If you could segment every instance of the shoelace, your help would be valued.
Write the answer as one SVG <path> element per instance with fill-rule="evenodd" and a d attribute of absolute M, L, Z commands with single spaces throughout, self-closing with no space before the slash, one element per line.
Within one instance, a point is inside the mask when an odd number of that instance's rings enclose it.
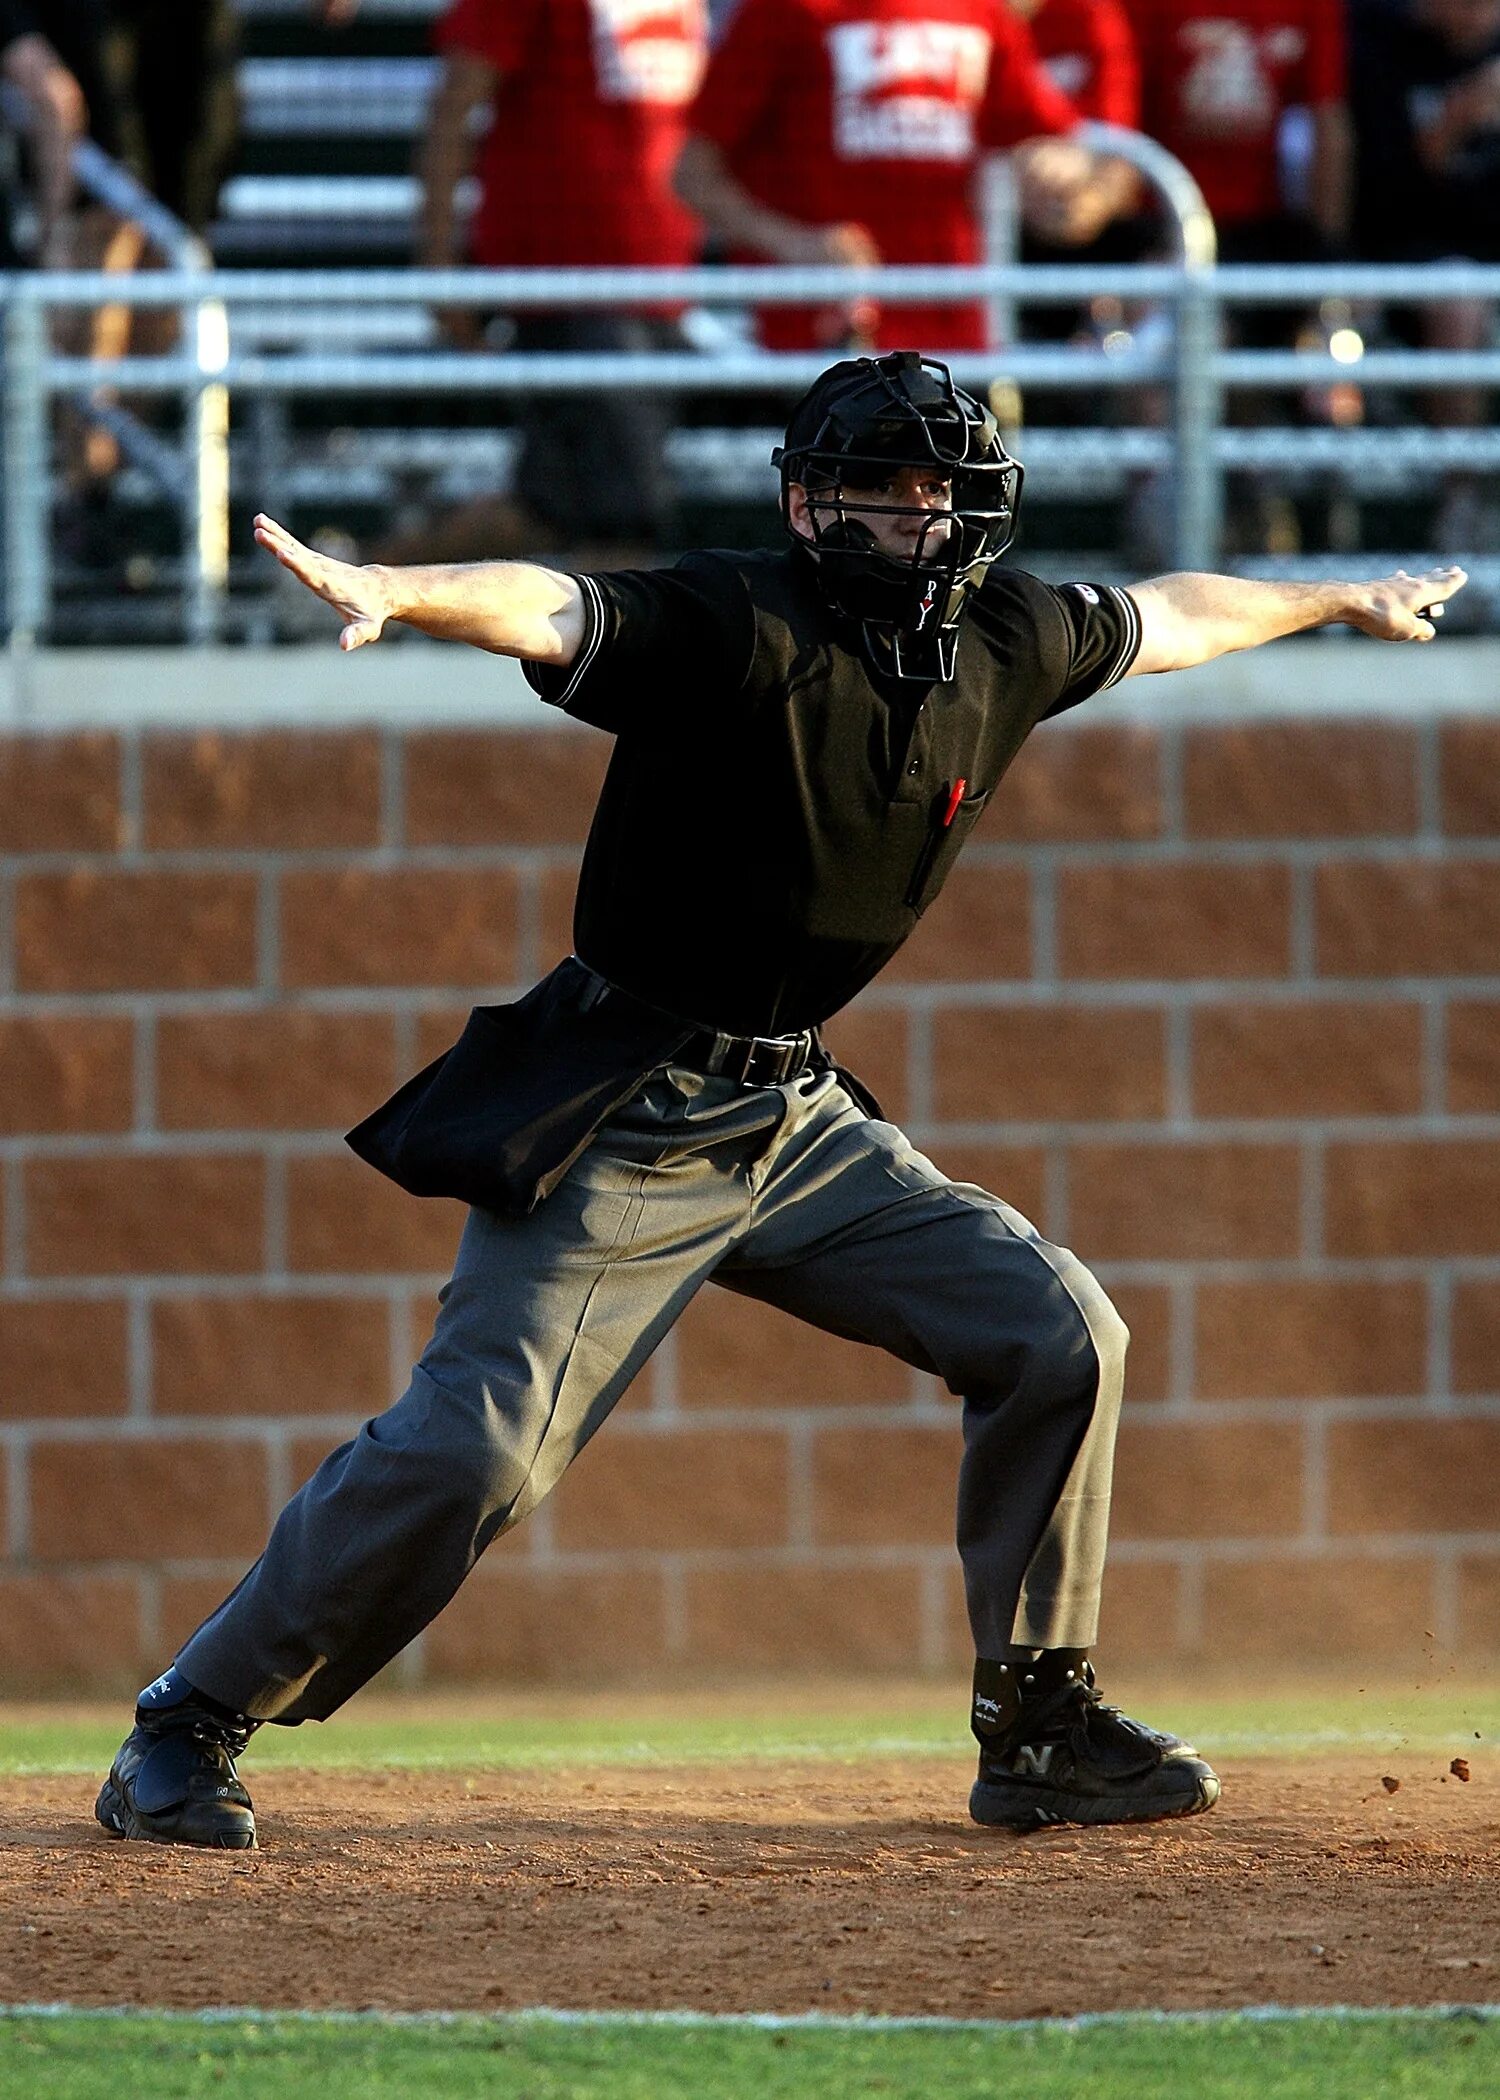
<path fill-rule="evenodd" d="M 195 1720 L 191 1733 L 196 1741 L 223 1748 L 232 1759 L 242 1755 L 246 1749 L 255 1724 L 247 1722 L 242 1724 L 227 1718 L 221 1721 L 210 1716 Z"/>

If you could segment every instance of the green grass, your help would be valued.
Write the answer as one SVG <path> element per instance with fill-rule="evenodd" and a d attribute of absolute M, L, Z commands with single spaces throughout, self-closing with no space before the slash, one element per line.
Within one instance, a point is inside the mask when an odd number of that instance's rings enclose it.
<path fill-rule="evenodd" d="M 515 1767 L 795 1756 L 856 1760 L 896 1754 L 968 1754 L 965 1688 L 957 1684 L 881 1687 L 748 1686 L 732 1692 L 595 1698 L 366 1694 L 326 1725 L 262 1730 L 251 1749 L 252 1767 L 320 1769 Z M 1187 1686 L 1110 1686 L 1130 1711 L 1192 1737 L 1209 1756 L 1304 1755 L 1321 1750 L 1483 1756 L 1500 1741 L 1500 1688 L 1396 1686 L 1334 1691 L 1299 1687 L 1270 1693 L 1206 1692 Z M 113 1707 L 0 1706 L 0 1774 L 92 1771 L 106 1765 L 129 1719 L 125 1705 Z"/>
<path fill-rule="evenodd" d="M 527 2015 L 401 2021 L 74 2015 L 0 2017 L 0 2090 L 41 2100 L 191 2100 L 213 2092 L 253 2093 L 260 2100 L 380 2100 L 415 2095 L 431 2100 L 675 2100 L 865 2100 L 989 2100 L 1016 2093 L 1028 2100 L 1151 2100 L 1168 2095 L 1204 2100 L 1256 2095 L 1282 2100 L 1366 2100 L 1385 2095 L 1421 2100 L 1488 2100 L 1500 2086 L 1500 2018 L 1469 2014 L 1282 2017 L 1227 2015 L 1177 2024 L 1142 2015 L 1078 2024 L 903 2026 L 873 2022 L 768 2028 L 733 2022 L 666 2024 L 601 2017 L 576 2026 Z"/>

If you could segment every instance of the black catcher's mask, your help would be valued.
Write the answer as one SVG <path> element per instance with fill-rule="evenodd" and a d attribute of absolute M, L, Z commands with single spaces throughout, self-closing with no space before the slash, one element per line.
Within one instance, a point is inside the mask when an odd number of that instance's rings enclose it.
<path fill-rule="evenodd" d="M 820 583 L 833 606 L 864 627 L 867 646 L 877 666 L 928 684 L 953 675 L 958 630 L 967 599 L 1013 539 L 1024 471 L 1004 448 L 994 417 L 978 400 L 955 386 L 946 367 L 911 350 L 839 362 L 823 373 L 792 413 L 784 443 L 771 456 L 780 470 L 782 520 L 797 543 L 815 550 Z M 951 510 L 866 500 L 865 493 L 902 467 L 936 470 L 952 482 Z M 923 521 L 908 556 L 884 553 L 868 525 L 848 515 L 849 507 Z M 812 540 L 790 527 L 788 492 L 792 482 L 806 489 Z"/>

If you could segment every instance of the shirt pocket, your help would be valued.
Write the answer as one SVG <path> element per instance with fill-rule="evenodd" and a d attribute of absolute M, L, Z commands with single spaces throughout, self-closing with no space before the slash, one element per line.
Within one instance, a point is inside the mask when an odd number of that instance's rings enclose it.
<path fill-rule="evenodd" d="M 904 901 L 919 916 L 929 907 L 941 889 L 963 845 L 988 800 L 990 790 L 960 796 L 955 803 L 952 788 L 946 788 L 933 798 L 919 853 L 912 870 Z"/>

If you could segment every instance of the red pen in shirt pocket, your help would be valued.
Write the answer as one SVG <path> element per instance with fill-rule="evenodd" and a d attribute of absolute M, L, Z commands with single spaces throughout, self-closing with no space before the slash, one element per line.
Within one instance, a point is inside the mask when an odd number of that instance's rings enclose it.
<path fill-rule="evenodd" d="M 945 836 L 951 829 L 964 798 L 967 787 L 966 778 L 960 777 L 933 803 L 933 817 L 911 878 L 905 900 L 908 908 L 917 908 Z"/>

